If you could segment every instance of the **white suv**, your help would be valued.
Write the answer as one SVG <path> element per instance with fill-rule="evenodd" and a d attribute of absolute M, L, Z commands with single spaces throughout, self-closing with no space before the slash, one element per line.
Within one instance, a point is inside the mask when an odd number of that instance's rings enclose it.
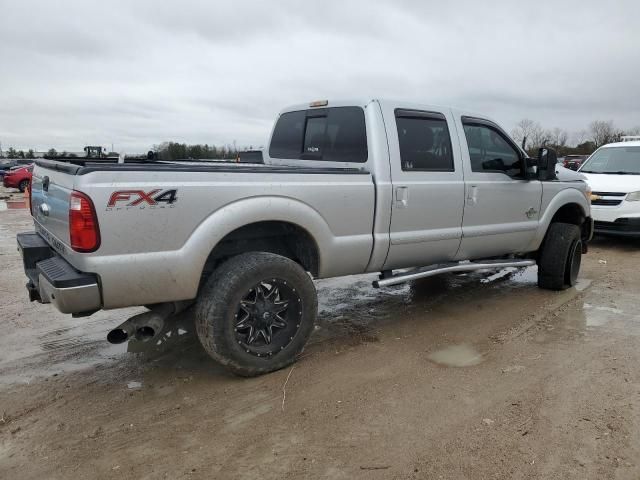
<path fill-rule="evenodd" d="M 592 191 L 591 199 L 592 213 L 595 223 L 595 233 L 601 233 L 632 236 L 640 236 L 640 141 L 628 141 L 605 145 L 598 149 L 584 162 L 579 171 L 586 176 Z"/>

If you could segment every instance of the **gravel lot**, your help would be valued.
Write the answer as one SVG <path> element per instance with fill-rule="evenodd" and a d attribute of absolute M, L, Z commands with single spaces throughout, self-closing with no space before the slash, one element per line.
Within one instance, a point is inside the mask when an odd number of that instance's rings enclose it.
<path fill-rule="evenodd" d="M 314 478 L 349 479 L 479 479 L 483 478 L 640 479 L 640 312 L 638 308 L 640 240 L 596 238 L 585 260 L 578 288 L 559 293 L 537 290 L 535 268 L 445 276 L 377 291 L 370 287 L 371 275 L 318 282 L 321 307 L 318 327 L 304 355 L 294 367 L 255 379 L 234 378 L 209 360 L 193 334 L 188 310 L 178 318 L 159 346 L 140 352 L 127 352 L 127 347 L 108 345 L 105 332 L 141 309 L 102 312 L 77 320 L 27 299 L 20 257 L 16 250 L 15 233 L 32 229 L 26 209 L 7 209 L 0 199 L 0 314 L 4 334 L 0 336 L 0 479 L 132 478 L 273 479 Z"/>

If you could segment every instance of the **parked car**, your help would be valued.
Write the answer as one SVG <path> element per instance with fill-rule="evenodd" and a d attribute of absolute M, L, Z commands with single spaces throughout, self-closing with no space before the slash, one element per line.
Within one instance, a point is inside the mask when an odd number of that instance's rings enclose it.
<path fill-rule="evenodd" d="M 633 236 L 640 236 L 640 141 L 625 141 L 606 145 L 598 149 L 582 166 L 579 172 L 585 175 L 592 190 L 591 198 L 592 212 L 595 223 L 595 230 L 598 233 Z"/>
<path fill-rule="evenodd" d="M 236 162 L 241 163 L 249 163 L 260 164 L 264 163 L 263 156 L 263 152 L 260 150 L 249 150 L 245 151 L 242 151 L 237 154 Z"/>
<path fill-rule="evenodd" d="M 17 188 L 20 192 L 24 192 L 28 188 L 31 181 L 33 169 L 33 164 L 19 167 L 13 167 L 9 170 L 5 171 L 3 178 L 3 186 L 9 188 Z"/>
<path fill-rule="evenodd" d="M 582 162 L 588 158 L 588 155 L 566 155 L 563 160 L 563 167 L 576 171 L 580 168 Z"/>
<path fill-rule="evenodd" d="M 441 273 L 538 265 L 538 286 L 559 291 L 574 285 L 592 230 L 587 184 L 579 179 L 557 180 L 555 170 L 557 159 L 554 151 L 542 151 L 537 159 L 530 158 L 495 122 L 479 115 L 448 108 L 404 102 L 365 100 L 354 102 L 316 102 L 286 108 L 277 119 L 263 165 L 180 162 L 101 163 L 40 160 L 35 165 L 32 190 L 32 209 L 36 231 L 18 235 L 31 299 L 55 305 L 61 312 L 84 316 L 102 309 L 147 305 L 152 311 L 133 317 L 109 333 L 110 342 L 153 339 L 170 315 L 194 302 L 197 335 L 210 356 L 237 374 L 251 376 L 282 368 L 296 360 L 313 330 L 317 312 L 317 299 L 313 279 L 381 271 L 373 286 L 380 288 Z"/>
<path fill-rule="evenodd" d="M 9 162 L 1 162 L 0 165 L 0 180 L 3 176 L 4 177 L 6 171 L 10 169 L 11 165 Z"/>

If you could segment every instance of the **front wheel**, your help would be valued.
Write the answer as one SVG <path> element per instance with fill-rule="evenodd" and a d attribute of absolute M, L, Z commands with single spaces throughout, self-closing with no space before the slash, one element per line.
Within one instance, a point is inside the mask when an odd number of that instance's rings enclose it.
<path fill-rule="evenodd" d="M 313 329 L 317 313 L 317 297 L 315 287 L 310 277 L 301 266 L 286 257 L 264 252 L 251 252 L 231 258 L 214 271 L 202 288 L 196 303 L 195 316 L 197 334 L 204 348 L 212 358 L 240 376 L 254 376 L 280 369 L 294 362 L 303 349 Z"/>
<path fill-rule="evenodd" d="M 582 245 L 580 228 L 576 225 L 563 223 L 552 223 L 549 228 L 538 259 L 538 286 L 545 289 L 558 290 L 564 290 L 576 284 L 581 264 Z"/>
<path fill-rule="evenodd" d="M 29 180 L 24 180 L 19 183 L 18 188 L 21 193 L 24 193 L 27 189 L 29 186 Z"/>

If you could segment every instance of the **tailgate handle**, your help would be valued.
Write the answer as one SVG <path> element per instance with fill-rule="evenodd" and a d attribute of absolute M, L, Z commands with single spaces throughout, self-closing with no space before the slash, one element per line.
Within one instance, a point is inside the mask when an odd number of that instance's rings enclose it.
<path fill-rule="evenodd" d="M 39 210 L 43 215 L 48 217 L 49 215 L 50 210 L 49 206 L 45 203 L 41 203 L 38 208 Z"/>

